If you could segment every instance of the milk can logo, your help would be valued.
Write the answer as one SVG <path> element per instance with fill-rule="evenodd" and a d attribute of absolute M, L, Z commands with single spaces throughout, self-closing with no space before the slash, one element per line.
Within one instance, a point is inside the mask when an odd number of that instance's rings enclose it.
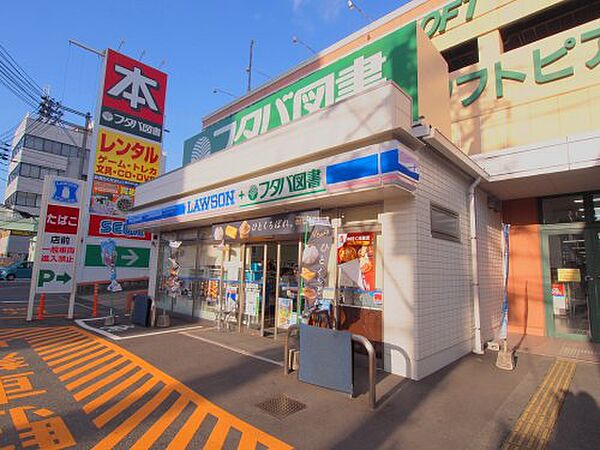
<path fill-rule="evenodd" d="M 73 204 L 78 202 L 77 194 L 79 186 L 77 183 L 72 182 L 64 180 L 58 180 L 54 182 L 54 192 L 52 198 L 52 200 L 62 203 L 66 203 Z"/>
<path fill-rule="evenodd" d="M 146 106 L 156 112 L 160 112 L 149 88 L 158 88 L 158 82 L 155 80 L 144 75 L 139 67 L 135 67 L 131 70 L 118 64 L 114 66 L 114 71 L 125 76 L 108 91 L 108 95 L 119 98 L 120 97 L 127 99 L 131 108 L 137 111 L 140 106 Z"/>

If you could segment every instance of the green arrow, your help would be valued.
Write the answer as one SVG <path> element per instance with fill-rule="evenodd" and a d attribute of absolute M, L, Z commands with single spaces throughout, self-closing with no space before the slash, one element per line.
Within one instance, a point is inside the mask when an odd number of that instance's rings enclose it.
<path fill-rule="evenodd" d="M 71 278 L 68 273 L 65 272 L 63 275 L 57 275 L 56 277 L 56 281 L 63 281 L 63 284 L 66 284 Z"/>

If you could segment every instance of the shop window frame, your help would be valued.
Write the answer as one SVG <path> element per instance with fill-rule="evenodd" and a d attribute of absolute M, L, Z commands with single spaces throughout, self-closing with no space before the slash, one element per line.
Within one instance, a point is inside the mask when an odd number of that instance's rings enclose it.
<path fill-rule="evenodd" d="M 550 225 L 579 224 L 600 224 L 600 216 L 596 217 L 593 204 L 593 199 L 594 195 L 600 195 L 600 191 L 584 191 L 582 192 L 577 192 L 539 197 L 537 198 L 538 214 L 538 224 L 546 226 Z M 543 201 L 557 198 L 573 196 L 576 196 L 579 195 L 583 197 L 584 219 L 586 220 L 574 222 L 545 222 L 543 206 Z"/>

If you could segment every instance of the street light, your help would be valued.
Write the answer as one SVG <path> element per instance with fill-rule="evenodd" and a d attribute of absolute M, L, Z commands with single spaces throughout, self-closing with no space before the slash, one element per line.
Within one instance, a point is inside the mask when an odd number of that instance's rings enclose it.
<path fill-rule="evenodd" d="M 301 40 L 296 36 L 292 36 L 292 43 L 295 44 L 300 44 L 304 46 L 307 49 L 314 54 L 317 54 L 317 52 L 311 47 L 307 44 Z"/>
<path fill-rule="evenodd" d="M 356 3 L 352 0 L 347 0 L 347 5 L 350 10 L 355 10 L 359 12 L 368 22 L 372 22 L 372 20 Z"/>
<path fill-rule="evenodd" d="M 227 91 L 223 90 L 219 88 L 214 88 L 213 90 L 213 94 L 217 94 L 219 93 L 224 94 L 230 96 L 234 98 L 237 98 L 237 96 Z"/>

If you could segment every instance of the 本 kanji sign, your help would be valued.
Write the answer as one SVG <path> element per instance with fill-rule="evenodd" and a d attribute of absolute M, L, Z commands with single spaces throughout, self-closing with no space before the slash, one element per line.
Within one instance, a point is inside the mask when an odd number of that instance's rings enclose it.
<path fill-rule="evenodd" d="M 85 194 L 83 181 L 59 177 L 46 177 L 44 184 L 43 202 L 41 208 L 41 220 L 44 225 L 39 231 L 33 273 L 32 289 L 38 293 L 67 293 L 72 292 L 74 286 L 73 282 L 76 274 L 78 246 L 80 233 L 81 211 Z"/>
<path fill-rule="evenodd" d="M 96 174 L 127 181 L 131 181 L 140 183 L 151 180 L 158 175 L 160 154 L 161 150 L 159 144 L 111 131 L 102 127 L 99 132 L 94 170 Z"/>

